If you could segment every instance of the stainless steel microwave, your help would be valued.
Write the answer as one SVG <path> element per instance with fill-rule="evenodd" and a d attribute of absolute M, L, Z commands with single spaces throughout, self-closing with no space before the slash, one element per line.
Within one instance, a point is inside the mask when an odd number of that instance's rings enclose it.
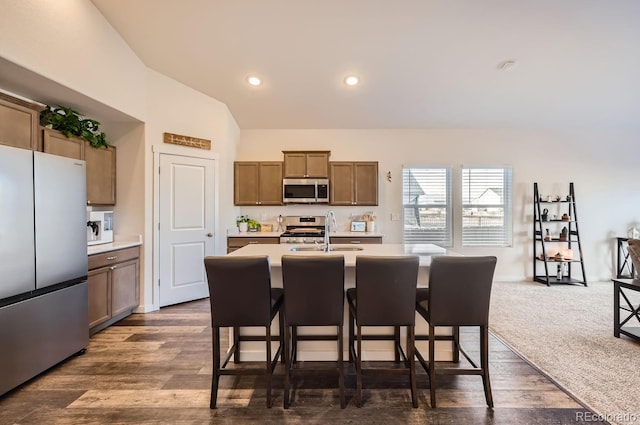
<path fill-rule="evenodd" d="M 283 179 L 283 203 L 291 203 L 308 204 L 312 203 L 328 203 L 329 199 L 329 183 L 328 179 L 318 179 L 306 178 L 304 179 Z"/>

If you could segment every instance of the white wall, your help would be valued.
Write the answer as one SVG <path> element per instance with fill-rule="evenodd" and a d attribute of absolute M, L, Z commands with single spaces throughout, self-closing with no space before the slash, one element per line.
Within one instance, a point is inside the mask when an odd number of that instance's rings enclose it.
<path fill-rule="evenodd" d="M 153 207 L 153 149 L 179 154 L 218 158 L 218 180 L 225 182 L 219 185 L 219 223 L 234 221 L 236 210 L 233 206 L 232 166 L 239 130 L 226 105 L 146 68 L 89 0 L 67 0 L 60 2 L 41 0 L 3 0 L 0 16 L 0 70 L 9 71 L 0 75 L 0 88 L 43 103 L 68 105 L 101 122 L 108 140 L 117 147 L 117 204 L 114 209 L 118 235 L 143 235 L 141 274 L 141 311 L 158 308 L 153 302 L 153 264 L 157 262 L 152 249 L 154 224 Z M 165 131 L 212 140 L 212 150 L 208 151 L 163 144 L 162 135 Z M 216 253 L 226 253 L 226 241 L 219 225 L 216 231 Z"/>
<path fill-rule="evenodd" d="M 38 73 L 70 89 L 101 102 L 140 120 L 144 119 L 146 110 L 145 97 L 145 66 L 99 12 L 92 3 L 86 0 L 49 1 L 45 0 L 3 0 L 0 16 L 0 56 L 27 69 Z"/>
<path fill-rule="evenodd" d="M 574 181 L 581 238 L 587 278 L 591 280 L 608 280 L 615 273 L 615 236 L 624 236 L 632 224 L 640 225 L 640 186 L 635 175 L 640 151 L 637 134 L 625 133 L 542 130 L 472 129 L 433 129 L 427 130 L 242 130 L 236 160 L 282 160 L 282 150 L 331 150 L 330 160 L 379 161 L 379 207 L 330 207 L 336 211 L 340 225 L 345 229 L 351 214 L 360 214 L 373 209 L 377 216 L 379 230 L 384 233 L 386 242 L 401 242 L 401 221 L 390 221 L 390 213 L 401 213 L 401 172 L 403 165 L 443 165 L 452 167 L 459 173 L 461 165 L 509 165 L 513 167 L 514 239 L 511 248 L 462 248 L 458 231 L 453 249 L 464 254 L 491 254 L 499 257 L 495 278 L 502 280 L 526 279 L 532 277 L 532 212 L 533 182 L 538 182 L 543 193 L 568 194 L 569 182 Z M 279 207 L 243 207 L 239 211 L 259 220 L 274 223 L 276 215 L 324 214 L 329 207 L 285 206 Z M 389 170 L 393 178 L 389 184 L 384 177 Z"/>
<path fill-rule="evenodd" d="M 226 105 L 150 69 L 147 75 L 147 95 L 148 109 L 146 127 L 146 133 L 145 188 L 145 244 L 148 249 L 152 246 L 155 220 L 153 215 L 154 195 L 153 175 L 155 167 L 153 153 L 156 152 L 215 159 L 217 171 L 217 212 L 215 229 L 215 254 L 226 254 L 226 237 L 225 228 L 220 224 L 235 220 L 231 207 L 233 198 L 233 185 L 228 182 L 233 182 L 233 163 L 239 130 Z M 163 143 L 163 134 L 166 132 L 211 140 L 212 150 L 205 150 Z M 155 297 L 151 290 L 158 286 L 146 284 L 144 294 L 144 308 L 149 311 Z M 146 264 L 144 271 L 146 276 L 151 276 L 151 264 Z M 154 261 L 157 266 L 159 256 L 155 253 Z"/>

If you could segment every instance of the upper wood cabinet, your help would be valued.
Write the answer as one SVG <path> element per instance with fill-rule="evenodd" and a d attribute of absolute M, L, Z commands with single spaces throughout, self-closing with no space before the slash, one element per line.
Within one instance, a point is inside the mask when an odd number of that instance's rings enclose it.
<path fill-rule="evenodd" d="M 75 137 L 67 137 L 60 132 L 52 129 L 44 128 L 43 131 L 43 152 L 75 159 L 85 160 L 84 159 L 85 140 Z"/>
<path fill-rule="evenodd" d="M 116 205 L 116 148 L 112 146 L 108 148 L 93 148 L 89 142 L 85 142 L 84 149 L 84 158 L 86 162 L 87 178 L 87 205 Z"/>
<path fill-rule="evenodd" d="M 31 150 L 41 151 L 39 118 L 39 114 L 42 107 L 13 97 L 0 92 L 0 144 Z"/>
<path fill-rule="evenodd" d="M 234 162 L 234 205 L 282 205 L 282 194 L 283 162 Z"/>
<path fill-rule="evenodd" d="M 283 151 L 284 157 L 284 178 L 304 178 L 308 177 L 319 178 L 327 178 L 329 175 L 329 160 L 330 151 Z"/>
<path fill-rule="evenodd" d="M 330 195 L 329 204 L 334 205 L 369 205 L 373 206 L 378 205 L 378 162 L 330 162 Z"/>

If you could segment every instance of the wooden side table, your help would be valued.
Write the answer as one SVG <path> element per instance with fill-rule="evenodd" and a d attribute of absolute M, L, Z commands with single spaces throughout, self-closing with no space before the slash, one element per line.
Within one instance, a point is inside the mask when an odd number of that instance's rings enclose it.
<path fill-rule="evenodd" d="M 628 299 L 631 295 L 628 291 L 640 292 L 640 279 L 629 279 L 617 278 L 612 280 L 614 284 L 614 336 L 619 338 L 621 333 L 640 342 L 640 322 L 640 307 L 640 303 L 634 306 L 632 300 Z M 631 326 L 627 324 L 630 322 L 637 322 L 636 326 Z M 621 312 L 626 316 L 621 321 Z M 621 297 L 624 301 L 624 305 L 621 305 L 620 301 Z"/>

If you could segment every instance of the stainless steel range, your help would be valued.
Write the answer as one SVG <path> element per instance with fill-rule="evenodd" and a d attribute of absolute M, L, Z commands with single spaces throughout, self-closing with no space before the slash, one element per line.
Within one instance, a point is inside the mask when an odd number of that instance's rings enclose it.
<path fill-rule="evenodd" d="M 321 244 L 324 242 L 325 230 L 325 216 L 288 216 L 284 218 L 285 228 L 285 232 L 280 235 L 280 244 L 310 244 L 317 243 Z"/>

